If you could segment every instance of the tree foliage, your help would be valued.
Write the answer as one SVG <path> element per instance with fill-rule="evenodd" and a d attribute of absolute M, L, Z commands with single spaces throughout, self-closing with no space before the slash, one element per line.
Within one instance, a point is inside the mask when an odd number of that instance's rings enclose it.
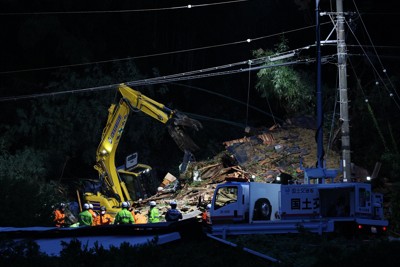
<path fill-rule="evenodd" d="M 15 152 L 15 154 L 11 154 L 7 149 L 5 143 L 4 136 L 0 140 L 0 179 L 8 178 L 12 178 L 18 180 L 28 178 L 35 180 L 41 179 L 47 175 L 46 170 L 43 163 L 46 157 L 44 151 L 35 150 L 30 147 L 20 149 Z"/>
<path fill-rule="evenodd" d="M 0 201 L 2 204 L 2 211 L 0 214 L 0 225 L 3 226 L 24 227 L 31 226 L 53 226 L 53 217 L 52 213 L 54 206 L 60 203 L 62 196 L 57 191 L 57 186 L 51 182 L 43 182 L 30 178 L 25 178 L 16 180 L 11 178 L 2 178 L 0 181 Z"/>
<path fill-rule="evenodd" d="M 313 111 L 314 101 L 312 82 L 310 82 L 309 75 L 300 70 L 296 70 L 293 66 L 281 66 L 275 67 L 261 69 L 257 74 L 258 80 L 256 88 L 260 93 L 262 98 L 275 99 L 286 112 L 288 114 L 292 115 L 298 113 L 309 113 Z M 286 52 L 289 48 L 286 39 L 282 39 L 274 51 L 259 49 L 252 52 L 257 58 L 261 57 L 270 56 L 277 53 Z M 266 67 L 275 64 L 267 60 Z M 279 59 L 278 63 L 284 61 Z"/>
<path fill-rule="evenodd" d="M 323 236 L 313 235 L 305 233 L 293 235 L 244 235 L 234 239 L 233 243 L 239 246 L 233 247 L 204 236 L 197 238 L 184 238 L 174 242 L 158 245 L 151 241 L 145 244 L 134 246 L 124 242 L 119 247 L 113 246 L 106 248 L 96 243 L 92 248 L 78 240 L 73 239 L 69 242 L 61 242 L 62 248 L 59 256 L 50 256 L 40 251 L 39 246 L 32 241 L 24 242 L 18 242 L 6 240 L 0 240 L 0 266 L 25 266 L 29 265 L 52 266 L 115 266 L 119 265 L 130 266 L 142 266 L 146 265 L 157 266 L 208 266 L 283 266 L 287 267 L 298 266 L 397 266 L 400 256 L 397 252 L 400 247 L 400 242 L 381 239 L 372 239 L 367 242 L 363 240 L 348 240 L 341 238 L 330 240 Z M 279 260 L 279 262 L 273 262 L 262 257 L 264 256 L 270 257 Z"/>

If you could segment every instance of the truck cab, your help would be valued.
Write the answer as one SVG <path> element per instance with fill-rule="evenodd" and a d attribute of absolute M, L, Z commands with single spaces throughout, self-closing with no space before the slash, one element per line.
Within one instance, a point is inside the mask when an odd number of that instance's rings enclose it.
<path fill-rule="evenodd" d="M 213 223 L 229 223 L 242 222 L 249 217 L 249 188 L 248 184 L 235 182 L 227 182 L 223 186 L 219 186 L 215 189 L 213 200 L 212 207 L 210 211 L 211 221 Z"/>

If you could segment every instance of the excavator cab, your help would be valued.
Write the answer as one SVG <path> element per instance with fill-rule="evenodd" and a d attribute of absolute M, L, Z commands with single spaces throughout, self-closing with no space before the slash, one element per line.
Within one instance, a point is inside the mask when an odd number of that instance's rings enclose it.
<path fill-rule="evenodd" d="M 156 179 L 153 173 L 154 173 L 151 167 L 147 165 L 140 164 L 129 170 L 119 169 L 117 171 L 120 178 L 125 184 L 130 196 L 133 201 L 136 201 L 140 199 L 144 199 L 156 193 L 157 184 L 156 183 Z"/>

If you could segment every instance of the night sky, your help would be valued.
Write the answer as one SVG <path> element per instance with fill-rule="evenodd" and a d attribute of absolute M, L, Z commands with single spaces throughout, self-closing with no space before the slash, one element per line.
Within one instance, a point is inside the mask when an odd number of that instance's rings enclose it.
<path fill-rule="evenodd" d="M 290 0 L 211 1 L 207 0 L 187 1 L 182 0 L 158 1 L 46 1 L 0 0 L 1 37 L 0 97 L 52 93 L 45 87 L 58 77 L 55 73 L 71 70 L 84 76 L 86 66 L 97 66 L 106 72 L 112 62 L 133 60 L 144 78 L 154 78 L 154 68 L 162 76 L 214 67 L 253 59 L 252 51 L 260 48 L 273 50 L 283 34 L 292 49 L 313 45 L 315 41 L 315 1 Z M 223 119 L 223 113 L 238 113 L 235 122 L 244 124 L 248 118 L 255 125 L 271 126 L 273 122 L 270 117 L 253 110 L 246 116 L 246 105 L 238 105 L 228 99 L 193 89 L 201 88 L 254 105 L 268 112 L 266 103 L 255 90 L 256 72 L 227 75 L 179 82 L 193 88 L 168 83 L 169 96 L 166 100 L 180 110 Z M 389 75 L 398 75 L 400 42 L 397 36 L 399 25 L 399 1 L 343 0 L 345 11 L 358 11 L 362 14 L 362 22 L 358 16 L 350 23 L 358 37 L 356 38 L 349 33 L 348 53 L 361 55 L 365 52 L 374 55 L 374 47 Z M 0 103 L 4 107 L 1 119 L 13 112 L 13 105 L 29 105 L 29 99 L 11 102 L 7 101 Z M 325 15 L 321 20 L 321 39 L 325 38 L 333 28 Z M 321 11 L 336 11 L 336 2 L 321 0 Z M 336 76 L 332 74 L 333 66 L 323 71 L 323 78 L 333 82 Z M 304 56 L 315 57 L 314 47 L 304 52 Z M 336 47 L 323 48 L 322 53 L 332 53 Z M 364 51 L 355 46 L 358 42 L 367 45 Z M 362 70 L 371 69 L 368 61 L 364 60 L 365 66 Z M 146 93 L 146 85 L 135 88 Z M 373 63 L 378 63 L 377 57 L 372 57 Z M 115 83 L 128 82 L 115 79 Z M 375 46 L 370 46 L 369 37 Z M 85 88 L 70 88 L 76 90 Z"/>
<path fill-rule="evenodd" d="M 1 30 L 3 38 L 1 52 L 1 89 L 3 96 L 36 93 L 41 93 L 41 85 L 55 78 L 51 75 L 63 66 L 133 58 L 142 73 L 148 77 L 152 77 L 154 67 L 158 68 L 161 76 L 206 68 L 252 59 L 251 51 L 259 48 L 273 49 L 280 37 L 279 33 L 285 32 L 290 48 L 303 47 L 315 43 L 314 28 L 308 28 L 315 23 L 315 2 L 304 0 L 281 1 L 277 0 L 221 1 L 117 1 L 70 1 L 66 2 L 52 1 L 12 1 L 2 0 L 1 5 Z M 354 1 L 344 0 L 345 10 L 356 11 L 355 3 L 363 18 L 367 32 L 362 29 L 363 25 L 358 18 L 356 32 L 361 43 L 367 43 L 367 33 L 370 36 L 384 62 L 394 68 L 393 72 L 398 71 L 399 41 L 395 34 L 399 25 L 396 1 Z M 248 78 L 248 74 L 198 80 L 191 84 L 195 86 L 205 86 L 210 90 L 218 90 L 218 86 L 228 83 L 235 91 L 243 89 L 247 92 Z M 321 12 L 335 10 L 335 1 L 321 1 Z M 325 23 L 322 29 L 322 39 L 333 28 Z M 77 72 L 82 71 L 82 66 L 70 67 Z M 321 24 L 326 22 L 330 19 L 326 16 L 321 18 Z M 108 62 L 98 64 L 103 68 L 107 68 Z M 249 38 L 255 40 L 249 43 L 243 41 Z M 393 46 L 398 48 L 389 49 L 382 46 Z M 349 48 L 355 52 L 360 54 L 360 50 Z M 255 85 L 254 75 L 250 82 Z M 192 8 L 183 8 L 191 4 Z M 239 94 L 231 97 L 243 97 Z"/>

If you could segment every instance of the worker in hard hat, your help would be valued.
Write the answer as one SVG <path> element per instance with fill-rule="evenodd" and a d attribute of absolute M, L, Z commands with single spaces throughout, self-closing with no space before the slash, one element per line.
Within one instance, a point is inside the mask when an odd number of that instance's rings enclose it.
<path fill-rule="evenodd" d="M 158 208 L 156 206 L 156 202 L 154 201 L 150 201 L 150 209 L 148 213 L 148 222 L 151 223 L 156 223 L 160 222 L 160 217 Z"/>
<path fill-rule="evenodd" d="M 141 214 L 140 210 L 137 209 L 133 211 L 134 218 L 135 222 L 135 224 L 146 224 L 148 222 L 147 217 L 143 214 Z"/>
<path fill-rule="evenodd" d="M 114 224 L 134 224 L 135 222 L 134 218 L 132 214 L 128 209 L 129 208 L 129 204 L 126 202 L 122 202 L 122 209 L 117 214 L 114 221 Z"/>
<path fill-rule="evenodd" d="M 97 213 L 94 211 L 94 207 L 93 204 L 89 203 L 89 210 L 88 210 L 91 214 L 93 218 L 93 220 L 97 217 Z"/>
<path fill-rule="evenodd" d="M 182 219 L 183 219 L 182 213 L 177 209 L 177 202 L 174 200 L 173 199 L 170 203 L 171 208 L 167 210 L 165 217 L 165 220 L 168 222 L 174 221 L 178 221 Z"/>
<path fill-rule="evenodd" d="M 100 213 L 94 220 L 94 225 L 97 226 L 104 225 L 108 225 L 113 223 L 114 219 L 111 215 L 106 213 L 106 208 L 105 206 L 101 206 L 100 209 Z"/>
<path fill-rule="evenodd" d="M 210 222 L 210 214 L 211 204 L 208 204 L 202 214 L 202 222 L 205 224 L 209 224 Z"/>
<path fill-rule="evenodd" d="M 89 211 L 90 207 L 88 203 L 85 203 L 83 206 L 83 210 L 78 216 L 79 226 L 92 226 L 93 224 L 93 219 L 92 215 Z"/>
<path fill-rule="evenodd" d="M 63 227 L 65 223 L 65 209 L 66 205 L 64 203 L 60 203 L 58 207 L 54 210 L 54 218 L 55 226 L 58 227 Z"/>

